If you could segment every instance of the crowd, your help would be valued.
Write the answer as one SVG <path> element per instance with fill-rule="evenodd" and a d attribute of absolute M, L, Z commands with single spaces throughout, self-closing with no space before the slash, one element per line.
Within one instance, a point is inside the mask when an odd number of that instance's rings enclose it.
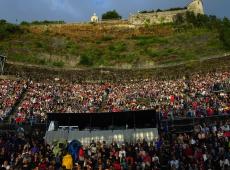
<path fill-rule="evenodd" d="M 108 96 L 108 100 L 104 111 L 112 111 L 137 110 L 156 109 L 164 119 L 169 117 L 173 118 L 176 117 L 195 116 L 199 117 L 204 116 L 210 116 L 214 114 L 228 114 L 230 110 L 230 103 L 229 92 L 226 90 L 229 89 L 230 81 L 230 75 L 228 71 L 224 73 L 211 73 L 201 76 L 198 74 L 192 76 L 187 79 L 186 78 L 174 80 L 157 81 L 151 80 L 146 80 L 141 82 L 126 84 L 114 84 L 111 89 L 112 89 Z"/>
<path fill-rule="evenodd" d="M 196 74 L 189 77 L 173 80 L 156 80 L 148 79 L 130 82 L 123 82 L 113 83 L 109 82 L 103 83 L 76 83 L 58 79 L 39 82 L 30 81 L 26 95 L 17 112 L 16 118 L 21 118 L 25 120 L 29 117 L 33 116 L 43 121 L 46 119 L 46 113 L 58 112 L 65 113 L 83 113 L 106 112 L 116 112 L 141 110 L 156 109 L 160 114 L 163 119 L 182 117 L 201 117 L 224 114 L 230 114 L 230 100 L 229 96 L 230 82 L 230 72 L 218 72 L 202 75 Z"/>
<path fill-rule="evenodd" d="M 59 151 L 57 152 L 54 144 L 48 145 L 42 138 L 38 132 L 34 133 L 30 136 L 25 136 L 22 131 L 18 131 L 17 134 L 10 134 L 8 133 L 0 136 L 0 161 L 1 169 L 26 170 L 58 170 L 75 169 L 79 170 L 83 169 L 92 170 L 158 170 L 162 169 L 173 170 L 228 170 L 230 167 L 230 124 L 229 120 L 224 122 L 213 122 L 209 124 L 195 125 L 193 133 L 176 134 L 162 133 L 156 141 L 145 141 L 145 139 L 140 139 L 132 143 L 128 142 L 118 143 L 114 140 L 111 144 L 104 141 L 93 141 L 87 146 L 82 146 L 77 152 L 77 157 L 75 154 L 69 152 L 65 144 L 61 142 L 58 144 Z"/>
<path fill-rule="evenodd" d="M 11 111 L 18 99 L 21 95 L 23 91 L 24 88 L 26 88 L 26 85 L 24 81 L 18 80 L 0 80 L 0 121 L 2 121 Z"/>
<path fill-rule="evenodd" d="M 106 92 L 106 84 L 98 84 L 86 83 L 84 84 L 70 83 L 63 80 L 57 81 L 49 81 L 40 83 L 41 82 L 36 82 L 30 81 L 27 93 L 18 109 L 16 117 L 26 119 L 29 117 L 34 116 L 38 118 L 43 121 L 47 120 L 46 119 L 46 113 L 81 113 L 98 112 Z"/>
<path fill-rule="evenodd" d="M 57 113 L 84 113 L 107 112 L 113 112 L 130 111 L 154 109 L 158 112 L 162 119 L 174 119 L 178 117 L 202 117 L 215 115 L 230 114 L 230 72 L 216 72 L 203 75 L 197 74 L 189 76 L 191 77 L 172 80 L 157 80 L 149 79 L 126 82 L 106 82 L 102 83 L 72 82 L 66 80 L 60 79 L 37 81 L 32 80 L 28 81 L 21 80 L 16 81 L 10 80 L 0 80 L 0 115 L 2 119 L 12 108 L 22 93 L 22 89 L 26 89 L 26 92 L 22 99 L 14 117 L 17 123 L 29 120 L 32 117 L 42 122 L 46 121 L 47 113 L 59 112 Z"/>
<path fill-rule="evenodd" d="M 149 79 L 127 82 L 82 83 L 69 81 L 60 79 L 37 81 L 31 80 L 0 80 L 0 115 L 1 119 L 7 116 L 17 102 L 18 107 L 14 116 L 16 122 L 23 122 L 29 120 L 32 116 L 41 121 L 46 121 L 47 113 L 57 112 L 66 113 L 79 113 L 112 112 L 131 111 L 152 109 L 156 109 L 162 119 L 174 119 L 180 117 L 203 117 L 215 115 L 223 115 L 230 114 L 230 72 L 216 72 L 203 75 L 197 74 L 174 80 L 157 80 Z M 181 134 L 173 134 L 162 132 L 157 140 L 148 142 L 143 139 L 138 140 L 132 143 L 125 142 L 121 143 L 114 141 L 111 144 L 104 141 L 92 141 L 89 146 L 82 146 L 77 154 L 77 159 L 67 150 L 65 145 L 61 143 L 58 145 L 60 152 L 55 151 L 56 144 L 49 145 L 43 140 L 43 136 L 37 130 L 29 136 L 25 135 L 20 129 L 15 133 L 8 133 L 0 135 L 0 169 L 27 170 L 65 169 L 110 170 L 158 170 L 162 169 L 181 170 L 214 170 L 218 169 L 222 170 L 226 170 L 230 169 L 230 123 L 227 119 L 226 121 L 213 122 L 208 124 L 196 125 L 193 132 Z"/>

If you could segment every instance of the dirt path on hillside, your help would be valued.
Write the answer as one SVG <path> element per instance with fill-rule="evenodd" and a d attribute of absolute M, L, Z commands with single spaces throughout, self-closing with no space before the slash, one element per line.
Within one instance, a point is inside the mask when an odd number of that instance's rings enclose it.
<path fill-rule="evenodd" d="M 48 69 L 56 71 L 72 71 L 77 70 L 75 71 L 83 70 L 100 69 L 111 69 L 124 70 L 128 70 L 135 69 L 137 68 L 122 68 L 116 67 L 110 66 L 112 67 L 107 66 L 94 68 L 95 67 L 83 68 L 71 68 L 65 67 L 61 68 L 45 66 L 32 64 L 29 64 L 18 62 L 7 61 L 7 63 L 13 65 L 24 66 L 36 68 L 41 69 Z M 150 67 L 139 67 L 138 69 L 151 69 L 162 68 L 173 67 L 187 64 L 193 62 L 203 62 L 207 60 L 222 58 L 226 58 L 230 57 L 230 52 L 220 55 L 210 56 L 200 58 L 196 60 L 191 60 L 174 63 L 164 64 L 157 65 Z"/>

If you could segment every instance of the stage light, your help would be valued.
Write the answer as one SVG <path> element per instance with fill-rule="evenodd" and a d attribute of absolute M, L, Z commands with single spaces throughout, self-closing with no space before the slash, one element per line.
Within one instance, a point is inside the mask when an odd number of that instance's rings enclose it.
<path fill-rule="evenodd" d="M 79 130 L 73 130 L 67 133 L 70 133 L 69 137 L 67 134 L 67 140 L 71 140 L 76 139 L 80 141 L 83 145 L 90 144 L 92 140 L 96 141 L 94 142 L 101 141 L 99 142 L 106 141 L 109 143 L 113 141 L 115 141 L 121 143 L 125 141 L 135 141 L 139 139 L 143 140 L 144 138 L 147 142 L 156 141 L 158 137 L 158 133 L 157 129 L 153 128 L 148 128 L 150 129 L 143 129 L 129 130 L 125 130 L 121 132 L 120 130 L 114 130 L 109 133 L 103 131 L 93 132 L 94 133 L 87 131 L 79 133 Z M 54 136 L 59 139 L 62 137 L 63 133 L 63 131 L 62 130 L 58 130 L 61 132 L 59 136 L 57 135 Z"/>
<path fill-rule="evenodd" d="M 114 135 L 114 139 L 117 140 L 118 136 L 116 135 Z"/>
<path fill-rule="evenodd" d="M 100 142 L 103 142 L 104 140 L 104 136 L 101 136 L 100 138 Z"/>

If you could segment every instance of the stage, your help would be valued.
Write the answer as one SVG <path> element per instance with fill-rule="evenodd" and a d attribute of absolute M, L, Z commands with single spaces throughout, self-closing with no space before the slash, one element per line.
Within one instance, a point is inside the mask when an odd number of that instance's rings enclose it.
<path fill-rule="evenodd" d="M 143 111 L 136 111 L 122 112 L 96 113 L 48 113 L 49 128 L 46 134 L 45 138 L 48 143 L 52 143 L 54 140 L 58 140 L 62 139 L 70 141 L 76 139 L 80 141 L 85 145 L 89 144 L 92 141 L 90 140 L 111 142 L 114 140 L 121 143 L 126 141 L 130 142 L 135 141 L 139 139 L 145 139 L 146 141 L 150 141 L 155 140 L 158 136 L 158 129 L 157 131 L 158 123 L 158 117 L 154 110 L 147 110 Z"/>

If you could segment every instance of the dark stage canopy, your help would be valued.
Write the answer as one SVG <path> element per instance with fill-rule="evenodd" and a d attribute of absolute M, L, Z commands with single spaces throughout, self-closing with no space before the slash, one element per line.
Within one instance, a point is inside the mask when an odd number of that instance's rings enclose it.
<path fill-rule="evenodd" d="M 155 128 L 157 124 L 158 120 L 158 116 L 157 116 L 155 111 L 153 110 L 146 110 L 144 111 L 137 111 L 119 112 L 113 113 L 115 112 L 103 113 L 48 113 L 48 121 L 53 121 L 58 123 L 58 126 L 78 126 L 80 130 L 85 129 L 110 129 L 131 128 Z"/>

